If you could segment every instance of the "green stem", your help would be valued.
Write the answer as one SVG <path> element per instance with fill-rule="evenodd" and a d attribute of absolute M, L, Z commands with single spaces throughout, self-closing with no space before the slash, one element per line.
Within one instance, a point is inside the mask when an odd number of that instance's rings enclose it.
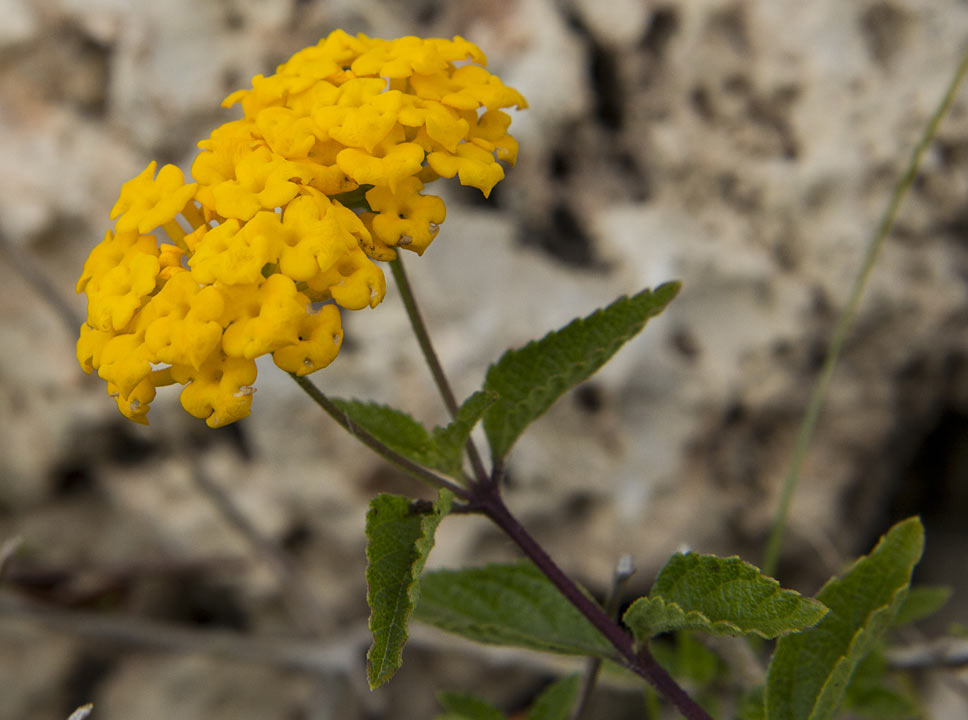
<path fill-rule="evenodd" d="M 445 488 L 451 491 L 458 497 L 466 500 L 470 496 L 465 489 L 415 463 L 387 446 L 363 428 L 358 425 L 307 378 L 290 373 L 291 377 L 309 396 L 315 402 L 341 426 L 365 445 L 389 462 L 395 465 L 417 479 L 425 482 L 436 489 Z"/>
<path fill-rule="evenodd" d="M 968 71 L 968 54 L 965 54 L 910 158 L 907 168 L 896 185 L 888 205 L 873 236 L 868 244 L 862 265 L 854 281 L 849 300 L 838 320 L 819 376 L 813 387 L 806 412 L 800 426 L 790 464 L 784 480 L 779 504 L 763 562 L 763 572 L 769 575 L 775 574 L 781 548 L 785 526 L 805 455 L 812 437 L 823 402 L 846 337 L 853 324 L 868 281 L 880 251 L 893 226 L 900 206 L 916 177 L 924 154 L 934 139 L 941 121 L 950 109 L 958 89 Z"/>
<path fill-rule="evenodd" d="M 398 253 L 398 257 L 389 264 L 401 295 L 412 329 L 446 407 L 452 418 L 457 418 L 458 404 L 434 349 L 425 323 L 418 308 L 415 297 Z M 488 477 L 480 455 L 473 441 L 468 437 L 466 448 L 477 482 L 486 482 Z"/>

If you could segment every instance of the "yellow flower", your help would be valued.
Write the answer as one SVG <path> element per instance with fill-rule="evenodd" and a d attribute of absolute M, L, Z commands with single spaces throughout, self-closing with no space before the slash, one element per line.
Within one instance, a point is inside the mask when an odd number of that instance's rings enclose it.
<path fill-rule="evenodd" d="M 422 193 L 427 182 L 453 177 L 488 194 L 516 159 L 518 145 L 507 132 L 511 119 L 501 108 L 528 106 L 522 96 L 486 70 L 486 56 L 465 38 L 384 40 L 335 31 L 312 47 L 297 52 L 271 76 L 255 75 L 251 88 L 229 94 L 222 106 L 241 106 L 242 117 L 225 123 L 199 142 L 190 184 L 177 166 L 152 164 L 124 185 L 110 216 L 116 225 L 91 252 L 76 286 L 88 296 L 88 316 L 77 343 L 77 359 L 85 371 L 99 373 L 124 416 L 143 424 L 158 387 L 184 384 L 180 397 L 184 409 L 217 428 L 249 414 L 256 377 L 255 358 L 271 354 L 277 367 L 301 376 L 316 371 L 335 360 L 343 338 L 340 312 L 377 307 L 386 293 L 385 273 L 374 261 L 393 260 L 400 248 L 422 254 L 438 234 L 447 212 L 440 196 Z"/>

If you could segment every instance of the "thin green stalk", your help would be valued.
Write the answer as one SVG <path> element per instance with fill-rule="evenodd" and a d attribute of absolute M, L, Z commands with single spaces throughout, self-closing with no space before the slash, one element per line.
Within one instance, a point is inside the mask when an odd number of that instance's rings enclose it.
<path fill-rule="evenodd" d="M 446 407 L 452 418 L 456 418 L 458 411 L 458 404 L 434 349 L 425 323 L 422 317 L 401 260 L 398 253 L 398 258 L 390 262 L 391 269 L 399 290 L 415 336 Z M 480 455 L 470 437 L 466 446 L 468 454 L 477 482 L 486 482 L 488 477 Z"/>
<path fill-rule="evenodd" d="M 806 412 L 800 426 L 790 464 L 784 480 L 779 504 L 763 562 L 763 571 L 769 575 L 775 574 L 781 548 L 784 530 L 804 459 L 816 425 L 823 402 L 846 337 L 854 322 L 868 281 L 880 251 L 893 226 L 900 206 L 916 177 L 924 154 L 936 136 L 939 125 L 949 110 L 968 70 L 968 52 L 963 57 L 941 100 L 912 153 L 908 166 L 896 185 L 887 207 L 873 236 L 868 244 L 862 265 L 854 281 L 849 300 L 838 320 L 819 376 L 813 387 Z"/>
<path fill-rule="evenodd" d="M 341 426 L 365 445 L 389 462 L 397 466 L 412 476 L 428 484 L 436 489 L 446 488 L 462 499 L 469 499 L 469 494 L 465 489 L 415 463 L 387 446 L 363 428 L 356 424 L 317 387 L 307 378 L 290 373 L 291 377 L 309 396 L 315 402 Z"/>

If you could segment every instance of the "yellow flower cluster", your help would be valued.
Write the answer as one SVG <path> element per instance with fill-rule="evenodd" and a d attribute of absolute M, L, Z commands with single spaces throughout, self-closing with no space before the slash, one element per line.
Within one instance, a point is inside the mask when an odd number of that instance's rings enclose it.
<path fill-rule="evenodd" d="M 125 185 L 111 214 L 116 226 L 90 254 L 76 288 L 88 297 L 88 319 L 81 329 L 76 355 L 85 372 L 97 371 L 125 417 L 144 424 L 157 387 L 179 383 L 183 408 L 216 428 L 249 415 L 258 357 L 271 354 L 277 367 L 302 376 L 326 366 L 337 356 L 342 338 L 340 311 L 377 306 L 385 294 L 385 277 L 374 261 L 392 260 L 398 247 L 423 254 L 446 216 L 442 198 L 421 193 L 427 183 L 444 176 L 481 190 L 486 196 L 505 173 L 499 163 L 514 164 L 518 145 L 507 132 L 511 117 L 500 109 L 527 106 L 523 97 L 485 69 L 485 55 L 469 41 L 407 37 L 390 41 L 335 31 L 315 46 L 299 51 L 270 77 L 255 76 L 251 89 L 232 93 L 222 105 L 240 104 L 244 117 L 222 125 L 200 144 L 189 184 L 177 167 L 152 164 Z"/>

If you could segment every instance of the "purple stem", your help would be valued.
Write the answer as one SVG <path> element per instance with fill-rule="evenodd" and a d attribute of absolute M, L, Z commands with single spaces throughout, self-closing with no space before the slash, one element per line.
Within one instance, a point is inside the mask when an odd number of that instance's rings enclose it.
<path fill-rule="evenodd" d="M 644 678 L 667 700 L 674 705 L 687 720 L 712 720 L 711 716 L 696 703 L 655 660 L 645 642 L 636 650 L 631 637 L 617 622 L 613 621 L 595 601 L 590 598 L 568 577 L 511 513 L 501 498 L 497 485 L 490 483 L 477 483 L 472 489 L 473 496 L 468 509 L 475 509 L 488 517 L 510 537 L 556 587 L 617 650 L 628 669 Z"/>

